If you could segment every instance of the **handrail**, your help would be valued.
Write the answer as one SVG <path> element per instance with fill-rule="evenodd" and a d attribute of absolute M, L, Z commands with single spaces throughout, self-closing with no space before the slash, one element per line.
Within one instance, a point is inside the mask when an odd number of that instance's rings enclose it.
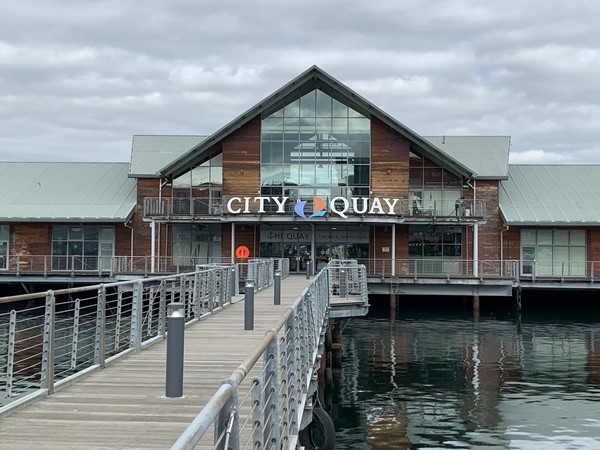
<path fill-rule="evenodd" d="M 231 433 L 230 447 L 234 449 L 245 448 L 240 441 L 245 437 L 252 440 L 252 448 L 264 448 L 268 442 L 268 448 L 295 448 L 299 430 L 303 425 L 304 408 L 311 391 L 311 379 L 318 363 L 318 356 L 328 316 L 332 279 L 339 283 L 339 276 L 332 276 L 332 272 L 338 272 L 341 266 L 361 279 L 354 279 L 350 276 L 348 282 L 359 283 L 365 288 L 359 288 L 363 301 L 367 304 L 366 275 L 364 269 L 353 260 L 342 265 L 332 262 L 314 278 L 282 316 L 274 328 L 268 330 L 254 352 L 224 381 L 210 400 L 172 446 L 172 450 L 194 449 L 214 423 L 216 442 L 228 426 Z M 253 398 L 252 417 L 252 429 L 243 429 L 239 422 L 242 407 L 236 391 L 262 358 L 263 364 L 261 375 L 255 376 L 249 388 Z M 262 390 L 268 393 L 261 395 Z"/>
<path fill-rule="evenodd" d="M 13 411 L 12 402 L 17 399 L 38 396 L 40 391 L 47 390 L 44 395 L 51 394 L 53 390 L 71 384 L 83 374 L 104 367 L 107 363 L 132 351 L 136 352 L 163 339 L 166 332 L 166 306 L 168 302 L 180 302 L 184 304 L 184 314 L 188 324 L 208 315 L 215 313 L 230 305 L 237 292 L 237 284 L 232 274 L 237 269 L 230 264 L 208 267 L 198 266 L 194 272 L 71 288 L 32 293 L 0 298 L 0 304 L 28 301 L 35 306 L 0 314 L 0 355 L 7 355 L 5 360 L 0 357 L 0 417 Z M 273 260 L 254 262 L 273 269 Z M 272 277 L 266 275 L 264 282 L 269 283 Z M 61 344 L 53 348 L 58 336 Z M 10 329 L 2 324 L 11 322 Z"/>

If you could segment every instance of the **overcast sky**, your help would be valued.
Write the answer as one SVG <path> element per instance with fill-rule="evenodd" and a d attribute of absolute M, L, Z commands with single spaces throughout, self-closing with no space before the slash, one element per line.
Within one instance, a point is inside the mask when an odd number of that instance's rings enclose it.
<path fill-rule="evenodd" d="M 210 134 L 314 64 L 318 66 L 421 135 L 512 135 L 511 162 L 552 162 L 600 163 L 600 2 L 596 0 L 458 0 L 452 1 L 396 0 L 350 1 L 247 0 L 95 1 L 20 0 L 13 2 L 3 1 L 0 16 L 0 160 L 54 160 L 129 161 L 132 134 Z"/>

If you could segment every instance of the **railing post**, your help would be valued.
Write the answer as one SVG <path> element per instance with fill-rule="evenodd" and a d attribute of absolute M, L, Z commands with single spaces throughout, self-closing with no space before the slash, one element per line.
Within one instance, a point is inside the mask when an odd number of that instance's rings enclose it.
<path fill-rule="evenodd" d="M 16 276 L 20 276 L 20 257 L 18 254 L 16 257 Z"/>
<path fill-rule="evenodd" d="M 70 366 L 71 370 L 75 370 L 77 365 L 78 341 L 79 326 L 80 310 L 80 300 L 78 297 L 75 301 L 74 311 L 73 328 L 72 338 L 71 359 L 71 364 Z"/>
<path fill-rule="evenodd" d="M 15 345 L 16 339 L 16 310 L 11 310 L 10 315 L 9 324 L 8 345 L 7 352 L 6 387 L 6 392 L 5 397 L 9 399 L 12 395 L 13 376 L 14 368 Z"/>
<path fill-rule="evenodd" d="M 414 266 L 413 273 L 414 281 L 417 281 L 418 276 L 417 274 L 418 264 L 417 260 L 414 260 Z"/>
<path fill-rule="evenodd" d="M 274 305 L 280 305 L 281 303 L 281 271 L 277 270 L 274 275 Z"/>
<path fill-rule="evenodd" d="M 273 329 L 273 339 L 268 345 L 264 354 L 265 380 L 266 380 L 265 387 L 266 398 L 265 411 L 269 412 L 265 415 L 269 418 L 270 424 L 270 440 L 271 448 L 280 448 L 281 432 L 280 425 L 280 403 L 279 390 L 281 385 L 279 378 L 279 359 L 277 333 Z M 265 423 L 265 427 L 268 425 Z"/>
<path fill-rule="evenodd" d="M 131 321 L 132 319 L 131 332 L 131 343 L 136 352 L 141 351 L 142 333 L 142 317 L 143 295 L 143 285 L 141 281 L 135 282 L 132 301 L 132 314 Z"/>
<path fill-rule="evenodd" d="M 245 285 L 244 322 L 244 330 L 254 330 L 254 289 L 255 285 L 253 280 L 246 280 Z"/>
<path fill-rule="evenodd" d="M 42 388 L 47 389 L 49 394 L 54 393 L 54 367 L 55 357 L 54 353 L 55 343 L 55 298 L 52 290 L 47 291 L 46 299 L 44 321 L 43 353 L 42 358 L 42 363 L 41 384 Z"/>
<path fill-rule="evenodd" d="M 167 329 L 168 327 L 167 344 L 166 367 L 166 397 L 181 397 L 183 393 L 184 352 L 185 313 L 183 303 L 172 303 L 168 305 Z"/>
<path fill-rule="evenodd" d="M 592 261 L 591 264 L 591 283 L 594 283 L 595 276 L 594 265 L 594 261 Z"/>
<path fill-rule="evenodd" d="M 346 270 L 345 268 L 340 268 L 339 270 L 339 274 L 340 292 L 339 294 L 340 298 L 346 298 L 347 296 L 347 277 Z"/>
<path fill-rule="evenodd" d="M 97 315 L 96 320 L 95 347 L 94 363 L 99 365 L 103 369 L 105 365 L 106 333 L 106 327 L 105 329 L 106 321 L 106 290 L 103 284 L 102 284 L 98 291 Z"/>
<path fill-rule="evenodd" d="M 160 294 L 159 305 L 159 335 L 164 337 L 166 334 L 167 302 L 166 279 L 167 278 L 163 277 L 160 284 L 159 288 Z"/>
<path fill-rule="evenodd" d="M 266 412 L 266 405 L 264 405 L 264 397 L 261 380 L 259 377 L 254 377 L 252 380 L 251 394 L 252 392 L 252 407 L 253 431 L 252 438 L 253 448 L 261 449 L 264 448 L 264 430 L 266 426 L 265 420 Z"/>
<path fill-rule="evenodd" d="M 382 282 L 385 278 L 385 259 L 382 259 L 382 262 L 381 277 Z"/>
<path fill-rule="evenodd" d="M 564 276 L 565 278 L 564 270 L 565 266 L 564 265 L 565 263 L 563 262 L 565 261 L 561 262 L 561 283 L 564 283 Z"/>
<path fill-rule="evenodd" d="M 238 393 L 238 389 L 236 384 L 229 379 L 224 382 L 232 386 L 233 392 L 229 399 L 221 409 L 219 412 L 214 428 L 214 443 L 220 442 L 215 448 L 219 450 L 239 449 L 239 423 L 238 410 L 239 406 Z M 228 446 L 225 448 L 225 442 L 228 438 Z M 220 438 L 225 434 L 229 435 L 223 439 Z"/>
<path fill-rule="evenodd" d="M 46 254 L 44 257 L 44 274 L 43 272 L 44 277 L 47 277 L 48 275 L 48 266 L 47 261 L 48 257 Z"/>
<path fill-rule="evenodd" d="M 116 319 L 115 326 L 114 349 L 115 351 L 119 349 L 120 337 L 121 328 L 122 312 L 122 304 L 123 296 L 122 287 L 118 286 L 117 298 Z"/>

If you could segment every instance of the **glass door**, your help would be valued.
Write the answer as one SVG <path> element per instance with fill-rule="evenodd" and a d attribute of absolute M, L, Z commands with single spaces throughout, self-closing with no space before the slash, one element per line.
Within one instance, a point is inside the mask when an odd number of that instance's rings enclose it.
<path fill-rule="evenodd" d="M 290 272 L 306 272 L 307 263 L 311 258 L 311 246 L 307 244 L 284 244 L 284 257 L 290 259 Z"/>
<path fill-rule="evenodd" d="M 522 251 L 521 260 L 522 261 L 521 268 L 521 275 L 534 275 L 534 265 L 536 254 L 535 247 L 525 246 L 527 247 L 522 247 Z"/>

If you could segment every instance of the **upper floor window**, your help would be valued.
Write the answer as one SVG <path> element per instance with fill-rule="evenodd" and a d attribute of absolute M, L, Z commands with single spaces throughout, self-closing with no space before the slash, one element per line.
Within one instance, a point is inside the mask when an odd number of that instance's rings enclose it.
<path fill-rule="evenodd" d="M 278 110 L 262 120 L 261 139 L 261 183 L 263 195 L 283 195 L 295 198 L 317 195 L 327 197 L 361 195 L 368 195 L 370 179 L 370 120 L 358 112 L 319 90 L 313 90 Z"/>
<path fill-rule="evenodd" d="M 451 215 L 455 210 L 457 200 L 461 198 L 462 194 L 462 179 L 450 172 L 438 166 L 431 161 L 413 152 L 410 152 L 409 167 L 409 184 L 410 194 L 409 211 L 412 215 L 416 215 L 423 211 L 435 210 L 438 214 L 445 215 Z"/>

